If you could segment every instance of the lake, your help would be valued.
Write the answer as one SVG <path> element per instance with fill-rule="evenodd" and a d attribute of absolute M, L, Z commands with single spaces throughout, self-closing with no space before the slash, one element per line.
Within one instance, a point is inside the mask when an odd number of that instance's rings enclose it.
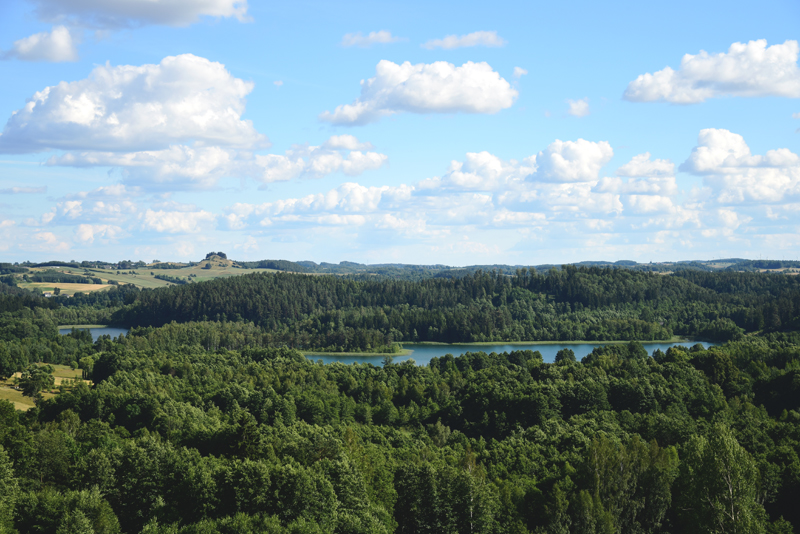
<path fill-rule="evenodd" d="M 81 330 L 89 330 L 92 337 L 95 342 L 101 335 L 110 335 L 113 339 L 120 335 L 124 335 L 128 333 L 128 329 L 112 327 L 98 328 L 85 328 L 75 327 Z M 62 328 L 58 330 L 60 334 L 65 335 L 71 333 L 71 328 Z"/>
<path fill-rule="evenodd" d="M 592 351 L 594 347 L 609 344 L 600 342 L 581 344 L 532 343 L 479 345 L 457 344 L 420 344 L 404 343 L 402 348 L 412 350 L 411 355 L 394 356 L 394 362 L 398 363 L 410 359 L 414 359 L 417 365 L 426 365 L 435 357 L 441 357 L 449 353 L 458 356 L 466 352 L 502 353 L 517 350 L 537 350 L 542 354 L 544 362 L 549 363 L 554 362 L 557 352 L 562 349 L 568 348 L 573 350 L 578 361 Z M 384 355 L 370 356 L 325 354 L 307 354 L 307 358 L 313 361 L 321 360 L 325 363 L 339 362 L 347 364 L 357 363 L 370 363 L 381 366 Z M 676 343 L 654 342 L 643 342 L 642 344 L 649 354 L 659 349 L 665 352 L 669 347 L 681 345 L 690 347 L 698 343 L 707 348 L 715 344 L 699 341 L 687 341 Z"/>

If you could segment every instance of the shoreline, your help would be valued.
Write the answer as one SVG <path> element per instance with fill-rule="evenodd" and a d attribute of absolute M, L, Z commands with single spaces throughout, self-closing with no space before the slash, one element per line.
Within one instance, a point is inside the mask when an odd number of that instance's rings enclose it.
<path fill-rule="evenodd" d="M 643 344 L 648 343 L 694 343 L 702 341 L 675 336 L 671 337 L 673 338 L 660 340 L 621 340 L 607 341 L 585 340 L 561 341 L 506 341 L 484 342 L 460 342 L 454 343 L 432 342 L 411 342 L 407 344 L 431 346 L 483 346 L 506 345 L 560 345 L 583 344 L 590 345 L 594 344 L 598 345 L 627 344 L 633 341 L 637 341 Z"/>
<path fill-rule="evenodd" d="M 609 345 L 627 344 L 631 341 L 595 341 L 579 340 L 577 341 L 525 341 L 503 342 L 471 342 L 457 343 L 427 342 L 420 342 L 408 343 L 408 345 L 415 345 L 435 347 L 473 347 L 507 345 Z M 395 356 L 403 357 L 406 356 L 412 356 L 415 351 L 401 344 L 403 348 L 399 353 L 336 352 L 300 351 L 305 357 L 314 356 L 372 357 Z M 684 343 L 696 343 L 701 341 L 674 336 L 669 340 L 638 341 L 643 344 L 656 343 L 671 343 L 675 344 Z"/>
<path fill-rule="evenodd" d="M 60 330 L 65 329 L 71 329 L 73 328 L 81 330 L 84 329 L 96 329 L 113 328 L 109 325 L 60 325 L 56 327 Z"/>
<path fill-rule="evenodd" d="M 298 351 L 305 356 L 336 356 L 359 357 L 383 357 L 388 356 L 397 357 L 410 356 L 414 351 L 410 349 L 401 349 L 401 352 L 391 353 L 379 353 L 357 352 L 329 352 L 307 351 Z"/>

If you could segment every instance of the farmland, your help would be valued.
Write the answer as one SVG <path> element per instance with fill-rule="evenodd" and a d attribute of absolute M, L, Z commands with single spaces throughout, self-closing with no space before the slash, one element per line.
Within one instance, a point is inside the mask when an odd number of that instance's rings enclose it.
<path fill-rule="evenodd" d="M 15 388 L 15 380 L 20 378 L 21 373 L 17 372 L 5 380 L 0 380 L 0 399 L 8 401 L 12 403 L 16 409 L 25 411 L 35 406 L 34 398 L 23 396 L 22 391 Z M 68 366 L 64 365 L 55 365 L 51 364 L 55 369 L 53 374 L 54 380 L 54 389 L 42 392 L 43 399 L 51 399 L 57 395 L 59 386 L 69 387 L 76 381 L 82 381 L 91 385 L 91 381 L 81 379 L 83 371 L 79 369 L 72 369 Z"/>
<path fill-rule="evenodd" d="M 144 289 L 151 289 L 237 276 L 257 272 L 278 272 L 273 269 L 250 269 L 239 267 L 232 261 L 213 256 L 198 263 L 170 269 L 157 268 L 152 265 L 143 268 L 120 270 L 61 266 L 57 267 L 34 267 L 29 269 L 29 275 L 48 272 L 63 273 L 69 275 L 96 278 L 102 280 L 101 284 L 49 282 L 29 282 L 24 280 L 21 274 L 16 276 L 18 286 L 24 289 L 46 292 L 53 292 L 57 286 L 63 295 L 73 295 L 79 292 L 88 292 L 105 290 L 112 286 L 129 284 Z"/>

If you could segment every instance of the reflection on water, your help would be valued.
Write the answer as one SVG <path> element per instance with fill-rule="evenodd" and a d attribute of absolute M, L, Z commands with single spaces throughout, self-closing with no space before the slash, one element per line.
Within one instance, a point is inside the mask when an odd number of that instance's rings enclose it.
<path fill-rule="evenodd" d="M 77 328 L 80 330 L 88 330 L 92 336 L 93 341 L 96 341 L 100 336 L 105 335 L 110 335 L 113 339 L 120 335 L 124 335 L 128 333 L 128 329 L 111 327 L 101 328 Z M 65 329 L 63 328 L 59 329 L 59 333 L 63 335 L 69 334 L 72 330 L 68 328 Z"/>
<path fill-rule="evenodd" d="M 584 344 L 553 344 L 532 342 L 534 343 L 514 344 L 472 345 L 458 344 L 438 344 L 434 345 L 406 343 L 402 347 L 413 351 L 410 355 L 394 356 L 394 363 L 400 363 L 411 358 L 419 365 L 426 365 L 435 357 L 441 357 L 448 353 L 457 356 L 467 352 L 503 353 L 518 350 L 537 350 L 542 354 L 544 362 L 549 363 L 553 362 L 558 351 L 565 348 L 573 350 L 578 360 L 589 354 L 594 348 L 605 344 L 601 342 Z M 330 355 L 310 354 L 306 357 L 314 361 L 321 360 L 325 363 L 339 362 L 347 364 L 357 363 L 371 363 L 375 365 L 381 365 L 384 356 Z M 651 354 L 658 349 L 665 351 L 670 347 L 682 345 L 689 347 L 698 343 L 707 348 L 714 345 L 713 343 L 692 341 L 679 343 L 642 342 L 643 347 Z"/>

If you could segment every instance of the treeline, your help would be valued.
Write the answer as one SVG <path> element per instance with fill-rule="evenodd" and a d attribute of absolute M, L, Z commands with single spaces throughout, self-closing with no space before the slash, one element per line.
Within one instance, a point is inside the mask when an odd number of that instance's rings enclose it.
<path fill-rule="evenodd" d="M 28 272 L 28 269 L 26 267 L 22 267 L 17 265 L 13 265 L 9 263 L 0 263 L 0 275 L 8 275 Z"/>
<path fill-rule="evenodd" d="M 649 356 L 639 343 L 598 348 L 581 362 L 544 363 L 538 352 L 477 353 L 434 359 L 428 367 L 386 362 L 383 366 L 312 363 L 293 350 L 265 347 L 260 329 L 241 323 L 172 324 L 136 330 L 126 337 L 91 342 L 85 335 L 60 336 L 57 343 L 70 347 L 96 385 L 68 390 L 22 415 L 0 400 L 0 525 L 21 532 L 229 533 L 468 532 L 480 533 L 715 532 L 791 533 L 800 523 L 796 497 L 800 490 L 800 349 L 797 334 L 771 334 L 711 348 L 679 347 Z"/>
<path fill-rule="evenodd" d="M 509 276 L 499 271 L 481 272 L 455 279 L 395 280 L 354 280 L 339 277 L 257 273 L 184 286 L 145 291 L 133 295 L 134 301 L 113 314 L 113 323 L 130 326 L 159 326 L 172 321 L 182 322 L 207 320 L 250 321 L 266 330 L 276 345 L 337 351 L 389 347 L 394 343 L 418 341 L 454 342 L 606 340 L 659 340 L 681 335 L 720 341 L 740 339 L 747 332 L 796 330 L 800 311 L 800 278 L 741 273 L 686 273 L 670 276 L 608 268 L 565 268 L 544 273 L 522 268 Z"/>
<path fill-rule="evenodd" d="M 53 270 L 48 270 L 46 271 L 23 275 L 28 281 L 33 282 L 62 283 L 89 284 L 101 284 L 103 283 L 101 279 L 97 277 L 75 275 Z"/>
<path fill-rule="evenodd" d="M 170 282 L 171 283 L 180 285 L 189 283 L 191 279 L 159 274 L 154 276 L 154 278 Z"/>
<path fill-rule="evenodd" d="M 235 261 L 236 264 L 249 269 L 272 269 L 282 271 L 301 273 L 311 272 L 307 268 L 298 263 L 285 260 L 261 260 L 259 261 Z"/>

